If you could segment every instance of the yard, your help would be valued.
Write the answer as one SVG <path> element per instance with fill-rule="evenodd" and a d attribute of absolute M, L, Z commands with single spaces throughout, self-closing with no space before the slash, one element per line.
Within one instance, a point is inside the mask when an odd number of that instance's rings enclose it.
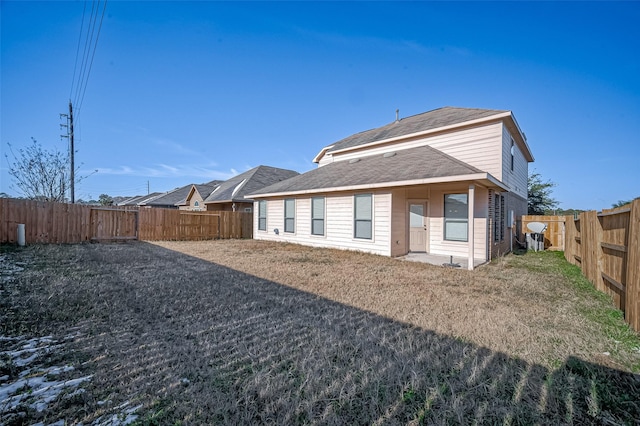
<path fill-rule="evenodd" d="M 407 262 L 366 254 L 248 240 L 68 245 L 34 245 L 22 249 L 0 246 L 0 424 L 192 424 L 560 424 L 637 424 L 640 420 L 640 338 L 623 323 L 621 315 L 555 252 L 510 255 L 472 272 Z"/>

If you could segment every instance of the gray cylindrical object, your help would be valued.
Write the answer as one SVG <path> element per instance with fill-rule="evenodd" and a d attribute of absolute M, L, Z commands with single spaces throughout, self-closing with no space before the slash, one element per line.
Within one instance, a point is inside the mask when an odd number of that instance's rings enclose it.
<path fill-rule="evenodd" d="M 527 248 L 529 250 L 540 251 L 544 251 L 544 233 L 526 233 L 525 236 L 526 236 Z"/>
<path fill-rule="evenodd" d="M 17 229 L 17 242 L 19 246 L 25 246 L 25 224 L 18 224 Z"/>

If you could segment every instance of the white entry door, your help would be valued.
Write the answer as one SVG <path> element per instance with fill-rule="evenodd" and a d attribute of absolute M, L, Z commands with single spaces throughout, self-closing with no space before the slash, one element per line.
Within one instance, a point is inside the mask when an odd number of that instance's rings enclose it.
<path fill-rule="evenodd" d="M 412 252 L 427 252 L 428 250 L 427 244 L 428 240 L 427 235 L 427 207 L 426 202 L 411 202 L 409 205 L 409 250 Z"/>

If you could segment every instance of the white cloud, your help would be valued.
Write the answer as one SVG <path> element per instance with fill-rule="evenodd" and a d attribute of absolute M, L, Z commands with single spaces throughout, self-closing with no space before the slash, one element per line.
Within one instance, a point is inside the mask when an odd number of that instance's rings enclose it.
<path fill-rule="evenodd" d="M 124 176 L 132 176 L 152 178 L 181 177 L 188 177 L 225 180 L 236 175 L 237 171 L 233 168 L 228 171 L 215 169 L 213 164 L 209 167 L 200 165 L 187 165 L 183 164 L 179 165 L 155 164 L 150 166 L 137 166 L 133 167 L 126 165 L 113 168 L 109 167 L 97 167 L 97 174 L 101 176 L 107 175 Z"/>

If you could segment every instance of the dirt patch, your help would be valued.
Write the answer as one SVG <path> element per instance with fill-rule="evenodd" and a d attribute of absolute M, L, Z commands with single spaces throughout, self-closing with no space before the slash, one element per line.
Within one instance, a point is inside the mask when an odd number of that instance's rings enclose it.
<path fill-rule="evenodd" d="M 637 362 L 637 353 L 621 351 L 596 323 L 585 319 L 579 308 L 582 299 L 557 275 L 538 267 L 523 268 L 509 258 L 471 273 L 363 254 L 253 241 L 217 241 L 209 242 L 148 244 L 144 243 L 61 246 L 35 246 L 5 254 L 13 263 L 22 262 L 13 280 L 1 281 L 0 335 L 50 336 L 58 342 L 72 330 L 76 336 L 64 342 L 60 363 L 73 367 L 78 377 L 92 376 L 82 384 L 83 397 L 69 400 L 58 395 L 38 417 L 27 410 L 22 418 L 88 424 L 123 415 L 123 409 L 135 408 L 142 424 L 268 423 L 287 424 L 327 423 L 388 424 L 425 423 L 581 423 L 630 422 L 640 417 L 638 377 L 622 371 Z M 616 370 L 602 365 L 602 357 L 611 358 Z"/>

